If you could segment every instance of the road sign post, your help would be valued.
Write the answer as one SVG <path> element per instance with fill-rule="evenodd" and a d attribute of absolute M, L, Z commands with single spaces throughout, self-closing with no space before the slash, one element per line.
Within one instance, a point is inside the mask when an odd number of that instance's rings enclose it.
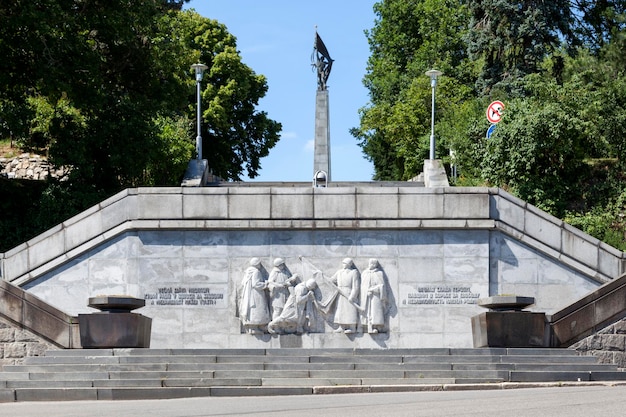
<path fill-rule="evenodd" d="M 496 126 L 496 124 L 491 124 L 487 131 L 486 136 L 487 139 L 491 139 L 490 138 L 495 130 Z"/>
<path fill-rule="evenodd" d="M 493 101 L 488 107 L 486 113 L 487 118 L 489 122 L 493 124 L 497 124 L 501 119 L 504 108 L 504 104 L 500 101 Z"/>

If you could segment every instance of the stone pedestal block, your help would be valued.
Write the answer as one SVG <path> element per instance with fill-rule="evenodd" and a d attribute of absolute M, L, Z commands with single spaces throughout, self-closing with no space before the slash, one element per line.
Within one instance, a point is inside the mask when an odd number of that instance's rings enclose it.
<path fill-rule="evenodd" d="M 473 343 L 474 347 L 498 347 L 517 348 L 548 347 L 547 338 L 545 335 L 546 322 L 545 313 L 541 313 L 521 311 L 487 311 L 473 317 L 471 321 L 472 325 Z"/>
<path fill-rule="evenodd" d="M 145 300 L 132 297 L 118 296 L 98 296 L 89 299 L 89 306 L 101 310 L 101 312 L 90 314 L 78 314 L 81 344 L 83 348 L 149 348 L 151 336 L 151 318 L 130 311 L 145 305 Z"/>
<path fill-rule="evenodd" d="M 79 323 L 81 344 L 83 348 L 150 348 L 151 325 L 152 319 L 142 315 L 134 313 L 103 313 L 83 314 L 79 314 Z"/>
<path fill-rule="evenodd" d="M 423 170 L 425 187 L 429 188 L 442 187 L 449 187 L 449 183 L 445 169 L 441 160 L 425 160 Z"/>

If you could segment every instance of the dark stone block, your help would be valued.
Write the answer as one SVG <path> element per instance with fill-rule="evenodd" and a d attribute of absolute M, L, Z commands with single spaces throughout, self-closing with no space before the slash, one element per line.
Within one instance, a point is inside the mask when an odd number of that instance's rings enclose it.
<path fill-rule="evenodd" d="M 150 348 L 151 325 L 152 319 L 142 315 L 134 313 L 106 313 L 83 314 L 79 314 L 79 323 L 81 344 L 83 348 Z"/>
<path fill-rule="evenodd" d="M 488 311 L 472 317 L 472 330 L 474 347 L 505 347 L 509 348 L 522 347 L 549 347 L 548 340 L 546 336 L 546 321 L 544 313 L 540 313 L 520 311 Z"/>
<path fill-rule="evenodd" d="M 129 312 L 135 309 L 140 308 L 145 306 L 145 300 L 133 297 L 123 296 L 108 296 L 98 296 L 89 298 L 89 302 L 88 306 L 94 308 L 98 309 L 104 312 Z"/>
<path fill-rule="evenodd" d="M 535 303 L 535 299 L 532 297 L 510 296 L 492 296 L 478 301 L 478 305 L 482 307 L 500 311 L 507 311 L 511 310 L 520 311 L 527 307 L 531 306 Z"/>

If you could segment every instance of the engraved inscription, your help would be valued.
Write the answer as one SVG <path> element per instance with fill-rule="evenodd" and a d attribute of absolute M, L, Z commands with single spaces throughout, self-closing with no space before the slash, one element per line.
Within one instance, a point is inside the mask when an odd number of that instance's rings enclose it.
<path fill-rule="evenodd" d="M 470 286 L 421 286 L 406 294 L 406 298 L 402 300 L 402 305 L 406 306 L 415 305 L 460 305 L 477 304 L 480 294 L 473 292 Z"/>
<path fill-rule="evenodd" d="M 174 287 L 159 287 L 156 292 L 145 293 L 144 297 L 146 301 L 146 306 L 194 306 L 203 307 L 207 306 L 220 307 L 226 307 L 225 297 L 226 299 L 225 291 L 220 288 L 198 287 L 189 287 L 178 286 Z"/>

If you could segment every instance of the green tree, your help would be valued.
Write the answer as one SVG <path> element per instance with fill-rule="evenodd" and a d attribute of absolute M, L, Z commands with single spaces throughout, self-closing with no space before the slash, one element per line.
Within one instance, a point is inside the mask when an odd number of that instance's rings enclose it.
<path fill-rule="evenodd" d="M 203 84 L 203 133 L 205 154 L 213 171 L 224 179 L 238 179 L 244 170 L 253 178 L 261 167 L 259 161 L 276 144 L 281 126 L 255 107 L 267 91 L 266 79 L 241 62 L 234 37 L 219 22 L 204 18 L 192 11 L 180 11 L 183 1 L 161 0 L 113 0 L 104 2 L 69 0 L 34 0 L 0 5 L 0 53 L 4 58 L 0 63 L 0 131 L 15 138 L 23 147 L 47 153 L 52 164 L 71 168 L 68 177 L 61 182 L 50 181 L 39 202 L 44 215 L 34 219 L 38 230 L 42 230 L 126 187 L 145 185 L 178 185 L 194 149 L 195 80 L 190 71 L 190 64 L 200 61 L 210 66 Z"/>
<path fill-rule="evenodd" d="M 214 20 L 204 18 L 194 12 L 186 12 L 176 16 L 182 21 L 180 25 L 185 43 L 190 50 L 199 52 L 196 58 L 208 66 L 203 80 L 202 101 L 202 119 L 203 157 L 208 160 L 209 166 L 214 173 L 225 179 L 240 180 L 243 172 L 252 178 L 256 177 L 260 168 L 260 161 L 278 141 L 281 124 L 269 118 L 267 113 L 256 109 L 259 101 L 266 93 L 268 88 L 265 76 L 257 74 L 249 67 L 242 62 L 236 47 L 236 38 L 228 32 L 225 26 Z"/>
<path fill-rule="evenodd" d="M 563 205 L 577 194 L 576 183 L 584 168 L 585 140 L 580 129 L 581 121 L 574 115 L 555 102 L 545 103 L 531 99 L 518 99 L 509 102 L 506 115 L 498 125 L 496 131 L 486 146 L 483 162 L 482 176 L 494 185 L 511 190 L 522 199 L 557 215 L 562 215 L 565 209 Z"/>
<path fill-rule="evenodd" d="M 425 71 L 434 67 L 445 72 L 446 76 L 441 82 L 439 102 L 438 114 L 445 112 L 449 105 L 470 92 L 468 85 L 471 78 L 472 66 L 467 60 L 462 36 L 466 29 L 467 9 L 457 1 L 447 0 L 389 0 L 375 4 L 374 8 L 377 18 L 374 28 L 367 33 L 371 53 L 364 82 L 370 93 L 370 104 L 360 110 L 360 126 L 350 131 L 357 138 L 367 158 L 373 162 L 375 170 L 375 179 L 382 180 L 408 179 L 420 173 L 422 162 L 428 154 L 428 138 L 430 130 L 430 102 L 431 92 L 428 78 L 424 75 Z M 443 149 L 443 144 L 439 144 L 439 149 Z"/>
<path fill-rule="evenodd" d="M 570 15 L 569 1 L 565 0 L 544 1 L 540 0 L 511 1 L 507 0 L 480 0 L 467 2 L 471 12 L 470 29 L 467 38 L 469 52 L 472 58 L 482 62 L 482 68 L 476 83 L 477 90 L 482 94 L 489 94 L 494 88 L 519 94 L 518 87 L 514 84 L 526 75 L 537 72 L 543 59 L 559 47 L 561 38 L 570 36 Z"/>
<path fill-rule="evenodd" d="M 3 7 L 0 13 L 4 18 L 2 28 L 2 48 L 11 58 L 4 61 L 8 67 L 0 84 L 15 108 L 24 110 L 20 113 L 32 114 L 31 120 L 19 134 L 22 144 L 27 147 L 47 149 L 52 163 L 72 167 L 67 186 L 91 188 L 104 195 L 130 185 L 137 185 L 146 165 L 154 155 L 151 151 L 158 147 L 153 119 L 160 112 L 168 112 L 184 103 L 185 94 L 169 95 L 173 89 L 186 91 L 186 84 L 177 83 L 177 89 L 162 88 L 174 82 L 173 69 L 145 74 L 159 65 L 155 59 L 152 41 L 158 28 L 156 22 L 173 7 L 169 2 L 157 0 L 132 1 L 88 2 L 37 0 Z M 53 109 L 51 114 L 42 114 L 44 101 Z"/>
<path fill-rule="evenodd" d="M 146 177 L 145 167 L 168 162 L 160 159 L 172 141 L 161 141 L 164 116 L 176 124 L 175 118 L 194 117 L 195 89 L 189 66 L 197 60 L 209 64 L 203 87 L 205 155 L 216 173 L 227 179 L 238 179 L 244 170 L 252 177 L 258 174 L 260 158 L 267 155 L 278 139 L 280 125 L 255 108 L 267 90 L 266 79 L 243 64 L 237 51 L 235 38 L 218 22 L 204 18 L 192 11 L 179 12 L 181 1 L 144 0 L 139 3 L 126 0 L 106 2 L 82 2 L 51 0 L 35 0 L 0 9 L 2 43 L 0 49 L 9 59 L 3 61 L 4 70 L 0 76 L 0 90 L 4 93 L 0 109 L 6 130 L 18 135 L 25 147 L 47 148 L 54 164 L 73 166 L 71 183 L 87 185 L 106 192 L 140 184 Z M 28 115 L 29 123 L 18 124 L 16 115 Z M 160 177 L 170 184 L 174 179 Z M 70 124 L 69 113 L 77 124 Z"/>
<path fill-rule="evenodd" d="M 416 173 L 428 149 L 430 90 L 423 72 L 433 66 L 444 70 L 437 91 L 437 154 L 445 160 L 449 148 L 453 151 L 450 159 L 459 169 L 458 185 L 485 185 L 498 186 L 578 226 L 615 246 L 626 247 L 625 197 L 626 109 L 626 1 L 525 1 L 483 0 L 475 2 L 457 2 L 406 0 L 390 0 L 375 4 L 377 19 L 373 29 L 367 33 L 372 52 L 364 82 L 370 92 L 370 103 L 360 110 L 361 123 L 352 132 L 375 167 L 375 179 L 407 179 Z M 507 108 L 491 139 L 484 138 L 489 124 L 484 116 L 487 105 L 494 99 L 502 100 Z M 436 4 L 437 14 L 430 6 Z M 436 39 L 446 39 L 439 45 Z M 439 61 L 434 56 L 446 57 Z"/>
<path fill-rule="evenodd" d="M 606 46 L 610 44 L 619 33 L 624 31 L 626 23 L 625 15 L 626 13 L 626 2 L 622 0 L 601 0 L 597 1 L 583 0 L 572 0 L 570 3 L 572 7 L 573 23 L 573 32 L 576 37 L 576 45 L 585 47 L 596 53 Z"/>

